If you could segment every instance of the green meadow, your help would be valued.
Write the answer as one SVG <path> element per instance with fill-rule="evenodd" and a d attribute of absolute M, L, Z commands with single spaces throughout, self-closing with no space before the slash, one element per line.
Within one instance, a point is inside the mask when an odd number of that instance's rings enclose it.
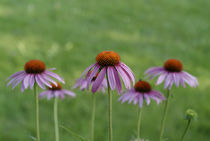
<path fill-rule="evenodd" d="M 6 80 L 11 74 L 24 69 L 25 63 L 31 59 L 38 59 L 43 60 L 48 68 L 57 67 L 55 72 L 65 78 L 66 84 L 64 88 L 71 89 L 76 80 L 87 67 L 95 62 L 95 58 L 100 51 L 108 50 L 112 50 L 118 53 L 121 57 L 121 61 L 128 65 L 134 72 L 137 80 L 144 79 L 144 71 L 150 67 L 155 66 L 162 66 L 167 59 L 174 58 L 181 60 L 185 70 L 198 78 L 199 82 L 199 87 L 195 88 L 179 88 L 173 87 L 172 92 L 172 97 L 166 123 L 165 137 L 170 141 L 178 141 L 180 138 L 186 126 L 187 122 L 184 118 L 185 111 L 189 108 L 194 109 L 198 114 L 198 119 L 193 121 L 189 131 L 186 136 L 185 141 L 208 141 L 210 137 L 210 72 L 209 74 L 210 67 L 209 63 L 210 57 L 210 20 L 209 16 L 210 0 L 106 0 L 0 0 L 0 117 L 0 141 L 33 141 L 33 136 L 35 136 L 35 108 L 33 91 L 27 90 L 22 94 L 19 86 L 13 90 L 9 87 L 6 87 Z M 89 139 L 90 135 L 91 103 L 91 94 L 77 90 L 73 91 L 78 95 L 73 99 L 59 100 L 59 120 L 60 124 Z M 113 93 L 113 129 L 114 141 L 130 141 L 136 135 L 137 117 L 138 107 L 131 104 L 121 104 L 118 100 L 119 96 L 115 90 Z M 163 104 L 157 105 L 153 100 L 150 106 L 144 104 L 141 131 L 141 137 L 153 141 L 158 141 L 161 117 L 163 110 Z M 45 99 L 40 101 L 40 113 L 41 141 L 54 141 L 53 105 L 53 100 L 49 101 Z M 95 141 L 108 141 L 107 120 L 107 102 L 108 98 L 107 94 L 97 93 L 97 97 Z M 60 128 L 60 141 L 77 141 L 79 140 L 64 130 Z M 163 85 L 155 86 L 155 80 L 151 81 L 154 89 L 161 91 L 165 94 Z M 39 88 L 39 92 L 43 91 Z"/>

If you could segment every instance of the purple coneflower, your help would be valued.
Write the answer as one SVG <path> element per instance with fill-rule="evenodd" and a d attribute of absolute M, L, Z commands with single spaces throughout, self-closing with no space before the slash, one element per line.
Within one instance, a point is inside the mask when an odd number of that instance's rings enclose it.
<path fill-rule="evenodd" d="M 92 82 L 92 91 L 93 93 L 97 91 L 100 87 L 106 75 L 108 87 L 109 103 L 108 102 L 109 108 L 109 141 L 112 141 L 112 96 L 110 92 L 110 88 L 112 90 L 118 89 L 117 90 L 120 95 L 122 91 L 122 86 L 120 76 L 124 82 L 125 88 L 130 89 L 131 87 L 131 85 L 132 81 L 134 85 L 135 81 L 135 78 L 130 68 L 120 61 L 120 56 L 116 53 L 112 51 L 104 51 L 100 53 L 99 53 L 96 58 L 96 63 L 88 67 L 82 74 L 80 78 L 81 79 L 86 73 L 87 81 L 87 90 Z M 92 81 L 98 72 L 100 72 L 99 73 L 95 81 L 93 83 Z M 88 74 L 91 72 L 91 73 L 89 76 Z"/>
<path fill-rule="evenodd" d="M 55 141 L 59 141 L 59 129 L 58 124 L 59 126 L 58 121 L 58 99 L 60 96 L 60 99 L 64 99 L 65 97 L 65 95 L 67 95 L 71 97 L 75 97 L 75 93 L 68 90 L 62 89 L 62 87 L 60 83 L 56 83 L 56 85 L 52 83 L 51 82 L 51 87 L 48 87 L 48 90 L 43 92 L 39 95 L 41 99 L 45 97 L 49 100 L 52 98 L 54 98 L 54 116 L 55 132 Z"/>
<path fill-rule="evenodd" d="M 160 84 L 165 81 L 164 87 L 166 90 L 167 86 L 170 90 L 173 84 L 175 84 L 178 88 L 180 84 L 184 87 L 186 82 L 189 86 L 194 87 L 198 86 L 198 83 L 197 78 L 188 73 L 184 71 L 183 72 L 183 67 L 182 63 L 178 60 L 174 59 L 170 59 L 166 61 L 163 67 L 153 67 L 149 69 L 144 73 L 148 75 L 146 76 L 151 78 L 151 79 L 157 76 L 159 76 L 159 77 L 156 83 L 157 85 Z"/>
<path fill-rule="evenodd" d="M 35 83 L 36 83 L 43 89 L 45 89 L 45 85 L 49 87 L 51 87 L 50 82 L 56 85 L 57 85 L 55 81 L 50 77 L 52 77 L 63 83 L 64 83 L 64 81 L 61 77 L 54 73 L 48 70 L 54 70 L 52 69 L 46 70 L 46 66 L 45 65 L 42 61 L 38 60 L 31 60 L 25 64 L 24 71 L 17 72 L 9 77 L 7 80 L 10 80 L 8 84 L 7 83 L 8 87 L 11 83 L 12 85 L 13 90 L 18 84 L 22 82 L 21 89 L 22 92 L 29 87 L 32 89 L 33 89 Z"/>
<path fill-rule="evenodd" d="M 48 100 L 51 100 L 49 99 L 56 97 L 54 98 L 59 98 L 60 96 L 60 99 L 64 99 L 65 97 L 65 95 L 72 97 L 75 97 L 75 93 L 65 89 L 62 89 L 62 87 L 60 83 L 57 83 L 56 85 L 52 83 L 51 82 L 51 87 L 48 88 L 48 90 L 40 93 L 39 97 L 42 99 L 45 97 L 47 97 Z"/>
<path fill-rule="evenodd" d="M 34 88 L 34 93 L 36 101 L 36 121 L 37 141 L 40 141 L 40 137 L 39 122 L 39 102 L 37 90 L 37 84 L 43 89 L 45 89 L 45 85 L 49 87 L 51 87 L 50 82 L 56 85 L 58 84 L 50 77 L 52 77 L 63 83 L 64 83 L 63 79 L 61 77 L 54 73 L 48 70 L 54 70 L 52 69 L 46 70 L 45 64 L 42 61 L 38 60 L 31 60 L 25 64 L 24 71 L 21 71 L 14 74 L 10 76 L 7 80 L 10 80 L 7 85 L 8 87 L 11 83 L 13 89 L 20 83 L 22 82 L 21 89 L 22 92 L 29 87 L 32 89 Z"/>
<path fill-rule="evenodd" d="M 119 99 L 119 101 L 123 101 L 121 102 L 123 103 L 127 101 L 130 103 L 132 102 L 136 105 L 138 103 L 140 108 L 139 111 L 139 115 L 137 127 L 137 140 L 140 141 L 140 132 L 141 114 L 142 112 L 141 107 L 142 109 L 144 98 L 146 102 L 148 106 L 149 105 L 151 100 L 149 99 L 152 99 L 156 101 L 158 105 L 162 100 L 165 100 L 165 97 L 159 91 L 153 90 L 152 89 L 151 85 L 147 82 L 146 81 L 142 81 L 140 80 L 135 84 L 134 88 L 133 88 L 127 92 L 122 96 Z"/>
<path fill-rule="evenodd" d="M 87 77 L 78 79 L 73 87 L 73 89 L 78 88 L 80 88 L 80 90 L 85 91 L 83 90 L 87 89 L 87 85 L 88 81 L 87 79 L 90 75 L 92 72 L 90 72 L 85 76 Z M 102 91 L 101 92 L 105 93 L 105 89 L 107 88 L 107 82 L 105 78 L 104 79 L 101 84 L 97 90 L 92 93 L 94 93 L 98 91 Z M 94 76 L 92 80 L 90 85 L 92 86 L 92 85 L 96 79 L 99 74 L 99 72 L 95 75 L 97 76 Z"/>
<path fill-rule="evenodd" d="M 166 98 L 167 98 L 164 109 L 163 117 L 162 117 L 160 133 L 159 140 L 160 141 L 163 139 L 163 135 L 165 126 L 165 122 L 168 109 L 170 94 L 170 90 L 174 83 L 178 88 L 180 84 L 184 87 L 186 86 L 185 84 L 186 82 L 189 86 L 194 87 L 198 86 L 198 83 L 197 78 L 188 73 L 184 71 L 183 70 L 183 66 L 181 62 L 179 60 L 175 59 L 170 59 L 166 61 L 163 67 L 155 67 L 148 69 L 145 73 L 145 74 L 152 79 L 157 76 L 159 76 L 159 77 L 156 83 L 158 85 L 165 81 L 164 88 L 166 89 L 167 87 L 167 94 Z"/>

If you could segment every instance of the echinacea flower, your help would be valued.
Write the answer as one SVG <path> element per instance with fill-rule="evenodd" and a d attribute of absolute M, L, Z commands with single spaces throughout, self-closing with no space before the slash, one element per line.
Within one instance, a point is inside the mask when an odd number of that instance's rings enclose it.
<path fill-rule="evenodd" d="M 59 98 L 60 96 L 60 99 L 64 99 L 65 97 L 65 95 L 72 97 L 75 97 L 75 93 L 71 91 L 64 89 L 62 89 L 62 87 L 60 83 L 56 83 L 58 84 L 56 85 L 52 83 L 51 82 L 51 87 L 48 87 L 48 90 L 40 93 L 39 97 L 42 99 L 42 98 L 47 97 L 48 101 L 49 100 L 52 98 Z"/>
<path fill-rule="evenodd" d="M 99 88 L 103 82 L 106 75 L 107 75 L 108 80 L 111 90 L 113 90 L 117 89 L 118 93 L 121 94 L 122 90 L 122 86 L 120 78 L 120 75 L 124 83 L 125 87 L 125 88 L 130 89 L 131 87 L 131 82 L 135 83 L 135 79 L 133 73 L 130 68 L 120 61 L 120 56 L 116 53 L 112 51 L 104 51 L 100 53 L 99 53 L 97 57 L 96 58 L 96 63 L 88 67 L 82 74 L 80 78 L 81 79 L 86 73 L 87 81 L 87 90 L 92 82 L 92 92 L 96 92 Z M 98 72 L 100 72 L 99 73 L 95 81 L 93 83 L 92 81 Z M 88 75 L 92 70 L 92 72 L 88 77 Z"/>
<path fill-rule="evenodd" d="M 22 92 L 29 87 L 32 89 L 35 83 L 36 83 L 43 89 L 45 89 L 45 86 L 52 87 L 50 83 L 57 85 L 57 83 L 51 78 L 54 78 L 63 83 L 64 83 L 64 81 L 61 77 L 54 73 L 48 70 L 55 70 L 53 69 L 49 69 L 47 70 L 45 65 L 42 61 L 38 60 L 31 60 L 25 64 L 24 71 L 17 72 L 9 77 L 7 80 L 10 80 L 8 84 L 7 85 L 8 87 L 11 83 L 13 89 L 20 83 L 22 82 L 21 90 Z"/>
<path fill-rule="evenodd" d="M 79 87 L 80 89 L 80 90 L 84 91 L 87 87 L 87 82 L 88 84 L 87 77 L 90 76 L 91 72 L 89 72 L 86 76 L 85 78 L 78 79 L 75 84 L 72 88 L 74 89 Z M 105 78 L 104 79 L 99 87 L 95 92 L 100 91 L 104 93 L 105 93 L 105 88 L 107 88 L 107 82 Z M 92 85 L 96 79 L 99 73 L 99 72 L 95 75 L 97 76 L 94 76 L 92 80 L 90 85 L 92 86 Z"/>
<path fill-rule="evenodd" d="M 158 81 L 157 79 L 156 85 L 158 85 L 164 82 L 165 81 L 164 87 L 165 89 L 167 88 L 171 89 L 172 85 L 175 84 L 178 88 L 180 84 L 184 87 L 186 82 L 189 86 L 194 87 L 198 86 L 198 83 L 197 78 L 188 73 L 184 71 L 183 72 L 183 67 L 182 63 L 178 60 L 174 59 L 170 59 L 166 61 L 163 67 L 153 67 L 149 69 L 144 73 L 148 75 L 146 76 L 149 77 L 152 79 L 157 76 L 159 76 Z"/>
<path fill-rule="evenodd" d="M 165 98 L 159 91 L 153 90 L 152 89 L 151 85 L 147 82 L 145 81 L 140 81 L 142 80 L 138 81 L 135 85 L 134 88 L 131 89 L 119 98 L 119 101 L 122 101 L 123 104 L 124 102 L 128 101 L 130 105 L 131 102 L 136 105 L 138 102 L 141 109 L 143 105 L 143 101 L 145 100 L 147 104 L 148 105 L 149 105 L 151 101 L 150 99 L 152 99 L 156 101 L 158 105 L 162 100 L 165 100 Z"/>

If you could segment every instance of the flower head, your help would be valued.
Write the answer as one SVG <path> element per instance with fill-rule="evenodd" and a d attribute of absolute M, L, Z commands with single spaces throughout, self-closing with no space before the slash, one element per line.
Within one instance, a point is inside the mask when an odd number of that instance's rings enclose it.
<path fill-rule="evenodd" d="M 62 99 L 66 98 L 65 97 L 65 95 L 67 95 L 71 97 L 75 97 L 75 93 L 68 90 L 62 89 L 62 87 L 60 83 L 56 83 L 58 84 L 56 85 L 52 83 L 51 82 L 51 87 L 48 87 L 48 90 L 41 93 L 39 94 L 41 95 L 39 95 L 41 99 L 45 97 L 47 97 L 48 101 L 49 100 L 54 97 L 56 98 L 60 97 Z"/>
<path fill-rule="evenodd" d="M 73 89 L 78 88 L 79 86 L 80 90 L 84 91 L 87 87 L 87 81 L 88 83 L 87 78 L 87 77 L 91 75 L 90 74 L 93 72 L 89 72 L 86 76 L 85 78 L 78 79 L 73 87 Z M 107 88 L 107 82 L 105 78 L 104 79 L 99 87 L 94 93 L 98 91 L 100 91 L 104 93 L 105 93 L 105 89 Z M 90 85 L 92 86 L 92 85 L 98 76 L 99 75 L 99 71 L 96 75 L 97 76 L 94 76 L 92 80 Z"/>
<path fill-rule="evenodd" d="M 91 83 L 92 85 L 92 91 L 93 93 L 97 91 L 100 87 L 104 80 L 106 75 L 107 75 L 108 81 L 111 89 L 113 90 L 117 89 L 118 93 L 120 94 L 122 91 L 122 86 L 120 77 L 120 75 L 125 85 L 125 88 L 129 89 L 131 88 L 131 84 L 133 81 L 133 85 L 135 83 L 135 79 L 133 73 L 130 68 L 120 61 L 120 56 L 116 53 L 112 51 L 104 51 L 100 53 L 99 53 L 96 58 L 96 63 L 90 66 L 84 71 L 79 80 L 81 80 L 84 75 L 86 74 L 85 78 L 87 79 L 87 88 L 88 90 Z M 93 79 L 97 74 L 99 74 L 98 75 L 94 82 L 92 81 Z M 92 73 L 89 75 L 90 71 Z"/>
<path fill-rule="evenodd" d="M 186 112 L 185 117 L 187 120 L 196 119 L 198 115 L 197 114 L 194 110 L 190 109 L 189 108 Z"/>
<path fill-rule="evenodd" d="M 123 103 L 127 101 L 129 102 L 129 105 L 132 101 L 135 105 L 138 103 L 139 103 L 139 107 L 142 108 L 143 104 L 143 100 L 145 99 L 148 106 L 150 103 L 150 99 L 152 99 L 156 101 L 158 105 L 162 100 L 165 100 L 165 97 L 158 91 L 152 90 L 152 88 L 151 86 L 148 82 L 144 81 L 140 81 L 142 80 L 138 81 L 135 85 L 134 88 L 133 88 L 127 92 L 122 96 L 119 99 L 119 101 L 123 101 L 121 102 Z"/>
<path fill-rule="evenodd" d="M 165 81 L 164 87 L 165 89 L 167 88 L 171 89 L 174 83 L 178 88 L 180 84 L 184 87 L 186 82 L 189 86 L 194 87 L 198 86 L 198 83 L 197 78 L 188 73 L 184 71 L 183 70 L 183 66 L 181 62 L 179 60 L 175 59 L 170 59 L 166 61 L 163 67 L 153 67 L 149 69 L 144 73 L 148 75 L 146 76 L 149 77 L 152 79 L 157 76 L 159 76 L 158 81 L 157 79 L 156 85 L 158 85 L 164 82 Z"/>
<path fill-rule="evenodd" d="M 22 92 L 29 87 L 32 89 L 35 83 L 36 83 L 43 89 L 45 89 L 45 86 L 52 87 L 50 83 L 54 83 L 52 84 L 56 85 L 58 84 L 51 78 L 54 78 L 63 83 L 65 83 L 63 79 L 61 77 L 54 73 L 48 70 L 53 70 L 55 69 L 50 69 L 46 70 L 46 66 L 45 65 L 42 61 L 38 60 L 31 60 L 27 62 L 24 67 L 24 71 L 17 72 L 9 77 L 7 80 L 9 81 L 7 85 L 7 86 L 12 85 L 13 90 L 19 83 L 22 83 L 21 88 L 21 90 Z"/>

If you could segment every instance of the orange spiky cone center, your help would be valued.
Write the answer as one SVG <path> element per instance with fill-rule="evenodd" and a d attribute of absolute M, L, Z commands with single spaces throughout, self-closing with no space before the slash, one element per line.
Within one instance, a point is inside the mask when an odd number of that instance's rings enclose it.
<path fill-rule="evenodd" d="M 26 72 L 27 73 L 31 73 L 35 74 L 44 72 L 46 68 L 44 63 L 42 61 L 38 60 L 31 60 L 29 61 L 25 64 L 24 69 Z"/>
<path fill-rule="evenodd" d="M 167 71 L 172 72 L 181 72 L 183 70 L 183 66 L 181 62 L 179 60 L 175 59 L 170 59 L 165 62 L 164 67 Z"/>
<path fill-rule="evenodd" d="M 97 63 L 101 66 L 103 67 L 106 66 L 114 66 L 119 64 L 120 62 L 120 56 L 116 53 L 112 51 L 104 51 L 100 53 L 99 53 L 96 58 Z"/>

